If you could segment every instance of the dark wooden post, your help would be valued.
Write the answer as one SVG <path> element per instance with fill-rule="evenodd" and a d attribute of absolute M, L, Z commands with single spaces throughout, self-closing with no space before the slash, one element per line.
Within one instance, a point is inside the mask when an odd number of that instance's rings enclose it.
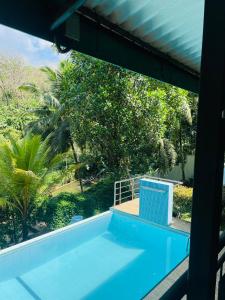
<path fill-rule="evenodd" d="M 225 135 L 223 125 L 222 113 L 224 109 L 225 89 L 225 0 L 205 0 L 205 7 L 202 58 L 199 101 L 198 124 L 196 151 L 195 170 L 191 235 L 190 262 L 188 280 L 188 299 L 193 300 L 203 300 L 214 299 L 215 295 L 215 289 L 217 258 L 220 220 L 224 155 L 224 143 Z"/>

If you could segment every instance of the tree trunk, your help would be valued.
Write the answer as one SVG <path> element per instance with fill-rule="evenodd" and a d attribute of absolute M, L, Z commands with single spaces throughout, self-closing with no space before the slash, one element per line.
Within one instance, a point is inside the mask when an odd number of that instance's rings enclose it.
<path fill-rule="evenodd" d="M 182 181 L 185 182 L 186 181 L 185 168 L 185 163 L 181 162 L 182 178 Z"/>
<path fill-rule="evenodd" d="M 185 172 L 185 162 L 183 150 L 182 137 L 182 132 L 181 123 L 180 121 L 179 137 L 180 152 L 181 164 L 182 176 L 182 180 L 184 183 L 186 179 Z"/>
<path fill-rule="evenodd" d="M 79 179 L 80 187 L 82 194 L 84 192 L 83 188 L 83 184 L 82 179 Z"/>
<path fill-rule="evenodd" d="M 69 141 L 72 151 L 74 159 L 74 162 L 77 163 L 78 163 L 78 159 L 75 148 L 73 142 L 71 135 L 70 133 Z"/>
<path fill-rule="evenodd" d="M 77 164 L 79 162 L 78 159 L 74 145 L 71 135 L 70 133 L 69 141 L 71 146 L 71 147 L 74 159 L 74 162 Z M 79 179 L 79 181 L 80 187 L 82 194 L 84 190 L 83 189 L 83 184 L 82 179 Z"/>
<path fill-rule="evenodd" d="M 22 223 L 22 240 L 25 241 L 28 239 L 28 227 L 26 218 L 23 218 Z"/>
<path fill-rule="evenodd" d="M 17 244 L 18 240 L 17 239 L 16 227 L 15 220 L 15 215 L 13 211 L 12 213 L 12 218 L 13 232 L 13 240 L 14 244 Z"/>

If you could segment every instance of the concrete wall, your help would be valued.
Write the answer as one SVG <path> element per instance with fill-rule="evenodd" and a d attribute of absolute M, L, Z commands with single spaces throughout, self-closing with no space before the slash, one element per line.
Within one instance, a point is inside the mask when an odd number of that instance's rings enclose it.
<path fill-rule="evenodd" d="M 178 164 L 170 171 L 164 175 L 160 177 L 169 178 L 167 179 L 182 181 L 182 175 L 181 164 Z M 188 155 L 185 167 L 185 172 L 186 180 L 193 178 L 194 174 L 194 155 Z"/>
<path fill-rule="evenodd" d="M 167 179 L 182 181 L 182 175 L 181 164 L 180 164 L 176 166 L 171 170 L 164 175 L 159 177 L 169 178 Z M 188 155 L 187 157 L 187 161 L 185 167 L 185 172 L 186 180 L 193 179 L 194 175 L 194 155 Z M 223 184 L 225 187 L 225 164 L 224 167 L 224 173 Z"/>

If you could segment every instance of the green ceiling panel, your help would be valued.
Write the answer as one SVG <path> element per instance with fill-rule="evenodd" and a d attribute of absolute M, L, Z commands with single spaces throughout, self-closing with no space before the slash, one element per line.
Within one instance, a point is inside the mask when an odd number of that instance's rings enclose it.
<path fill-rule="evenodd" d="M 118 0 L 87 0 L 84 5 L 112 23 L 117 25 L 124 30 L 148 44 L 177 61 L 195 71 L 199 72 L 200 68 L 203 22 L 204 4 L 204 0 Z"/>

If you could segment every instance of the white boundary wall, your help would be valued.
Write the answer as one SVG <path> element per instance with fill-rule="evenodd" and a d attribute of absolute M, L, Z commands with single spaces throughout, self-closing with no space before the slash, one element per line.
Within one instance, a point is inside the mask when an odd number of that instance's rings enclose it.
<path fill-rule="evenodd" d="M 173 180 L 182 181 L 182 173 L 181 164 L 177 164 L 173 169 L 162 176 L 161 174 L 161 177 L 167 178 Z M 193 179 L 194 175 L 194 155 L 189 155 L 188 154 L 187 159 L 185 166 L 185 172 L 186 180 Z"/>

